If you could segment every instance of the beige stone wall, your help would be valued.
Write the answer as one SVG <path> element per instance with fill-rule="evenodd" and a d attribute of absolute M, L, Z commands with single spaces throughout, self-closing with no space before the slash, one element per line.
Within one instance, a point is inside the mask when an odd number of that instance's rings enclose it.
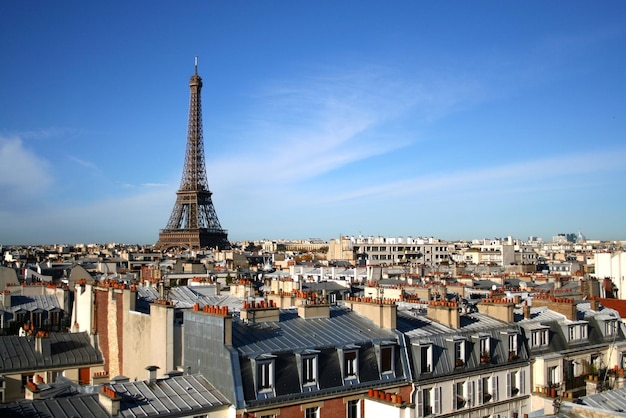
<path fill-rule="evenodd" d="M 145 367 L 152 365 L 151 358 L 151 351 L 160 347 L 157 345 L 153 344 L 151 336 L 151 319 L 150 315 L 145 314 L 134 311 L 130 311 L 125 317 L 124 324 L 124 375 L 132 379 L 136 378 L 140 379 L 144 379 L 148 376 Z"/>

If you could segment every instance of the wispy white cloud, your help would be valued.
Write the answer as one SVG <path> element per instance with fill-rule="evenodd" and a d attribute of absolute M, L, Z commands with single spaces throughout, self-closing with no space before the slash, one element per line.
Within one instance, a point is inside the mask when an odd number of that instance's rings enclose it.
<path fill-rule="evenodd" d="M 97 173 L 101 173 L 100 169 L 94 162 L 82 159 L 77 157 L 73 155 L 68 155 L 68 159 L 76 163 L 82 167 L 89 169 Z"/>
<path fill-rule="evenodd" d="M 362 70 L 349 71 L 325 69 L 320 76 L 304 76 L 286 80 L 276 80 L 267 84 L 253 99 L 256 105 L 240 136 L 245 138 L 246 146 L 237 149 L 232 157 L 211 161 L 208 167 L 219 178 L 224 188 L 237 187 L 259 179 L 273 184 L 292 185 L 318 177 L 354 163 L 402 149 L 419 140 L 418 127 L 450 113 L 457 107 L 482 100 L 481 88 L 476 82 L 466 79 L 446 79 L 442 76 L 430 79 L 408 79 L 388 68 L 370 67 Z M 393 129 L 389 124 L 398 124 Z M 225 177 L 219 173 L 229 173 Z"/>
<path fill-rule="evenodd" d="M 554 189 L 570 189 L 575 177 L 601 173 L 621 172 L 626 170 L 622 162 L 626 159 L 626 149 L 599 151 L 581 154 L 574 154 L 513 163 L 492 167 L 483 167 L 465 171 L 440 173 L 404 179 L 398 181 L 375 185 L 334 195 L 324 196 L 330 201 L 340 201 L 362 199 L 374 196 L 378 198 L 398 198 L 430 192 L 442 191 L 446 193 L 487 191 L 491 194 L 514 193 L 522 189 L 529 193 L 547 188 Z"/>
<path fill-rule="evenodd" d="M 0 137 L 0 193 L 2 197 L 0 207 L 7 208 L 19 208 L 29 203 L 35 203 L 32 199 L 38 198 L 53 182 L 49 162 L 24 145 L 20 137 Z"/>

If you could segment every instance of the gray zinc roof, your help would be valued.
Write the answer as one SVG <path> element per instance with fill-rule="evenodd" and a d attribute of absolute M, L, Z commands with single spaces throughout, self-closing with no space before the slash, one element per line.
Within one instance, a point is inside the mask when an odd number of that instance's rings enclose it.
<path fill-rule="evenodd" d="M 153 382 L 143 381 L 116 383 L 110 385 L 120 398 L 119 417 L 183 417 L 200 415 L 229 405 L 227 399 L 201 375 L 188 375 L 184 376 L 175 376 L 157 380 Z M 0 414 L 4 417 L 53 417 L 57 418 L 84 417 L 108 418 L 110 416 L 99 402 L 98 387 L 75 387 L 62 381 L 59 385 L 53 384 L 51 389 L 42 391 L 42 399 L 31 401 L 24 400 L 7 404 L 0 404 Z"/>
<path fill-rule="evenodd" d="M 48 337 L 42 339 L 42 353 L 35 351 L 35 337 L 31 336 L 20 337 L 15 335 L 9 336 L 0 336 L 0 372 L 5 373 L 9 371 L 36 370 L 47 368 L 69 367 L 92 364 L 102 364 L 103 360 L 101 353 L 91 345 L 90 340 L 86 332 L 81 333 L 50 333 Z"/>
<path fill-rule="evenodd" d="M 228 401 L 207 379 L 200 375 L 185 375 L 162 379 L 158 379 L 154 382 L 142 381 L 119 383 L 111 386 L 121 398 L 120 411 L 120 416 L 125 417 L 152 416 L 165 416 L 172 415 L 185 416 L 198 414 L 229 405 Z"/>
<path fill-rule="evenodd" d="M 392 331 L 375 326 L 373 322 L 345 307 L 339 306 L 330 306 L 330 318 L 318 318 L 304 319 L 299 317 L 296 309 L 281 309 L 279 322 L 245 323 L 239 320 L 233 320 L 233 346 L 239 351 L 241 355 L 250 357 L 255 355 L 262 354 L 302 350 L 308 348 L 335 347 L 342 347 L 348 344 L 359 344 L 360 342 L 382 340 L 396 340 L 396 334 Z"/>

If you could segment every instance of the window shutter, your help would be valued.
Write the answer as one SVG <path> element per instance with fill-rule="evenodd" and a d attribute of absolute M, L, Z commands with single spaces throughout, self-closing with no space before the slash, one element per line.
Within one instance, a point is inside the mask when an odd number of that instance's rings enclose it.
<path fill-rule="evenodd" d="M 434 390 L 434 398 L 435 396 L 434 403 L 434 413 L 436 414 L 440 414 L 441 412 L 441 387 L 435 387 Z"/>
<path fill-rule="evenodd" d="M 483 383 L 482 378 L 479 378 L 478 381 L 478 389 L 477 394 L 478 400 L 477 404 L 482 404 L 483 400 Z"/>
<path fill-rule="evenodd" d="M 468 397 L 470 405 L 468 406 L 473 407 L 475 404 L 475 395 L 474 388 L 475 382 L 473 381 L 469 382 L 467 382 L 467 387 Z"/>
<path fill-rule="evenodd" d="M 492 379 L 492 393 L 493 391 L 492 397 L 494 401 L 498 401 L 499 400 L 498 387 L 498 376 L 493 376 Z"/>
<path fill-rule="evenodd" d="M 519 390 L 520 394 L 525 394 L 525 386 L 526 382 L 525 375 L 525 370 L 521 370 L 520 372 L 519 379 L 520 379 L 519 384 Z"/>
<path fill-rule="evenodd" d="M 458 383 L 454 382 L 452 384 L 452 409 L 455 410 L 456 410 L 457 400 L 457 395 L 458 397 L 457 390 L 457 384 Z"/>
<path fill-rule="evenodd" d="M 506 386 L 507 386 L 506 390 L 507 396 L 511 397 L 512 395 L 512 391 L 511 393 L 512 387 L 512 377 L 511 373 L 507 373 L 506 378 L 507 376 Z"/>
<path fill-rule="evenodd" d="M 417 394 L 417 409 L 418 417 L 423 417 L 423 390 L 419 390 Z"/>

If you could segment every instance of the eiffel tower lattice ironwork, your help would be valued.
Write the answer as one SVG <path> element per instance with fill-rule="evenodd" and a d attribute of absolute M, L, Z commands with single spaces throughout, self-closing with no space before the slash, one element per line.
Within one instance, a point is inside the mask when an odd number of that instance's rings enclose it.
<path fill-rule="evenodd" d="M 189 249 L 210 248 L 229 249 L 230 245 L 227 236 L 227 231 L 221 227 L 211 198 L 212 194 L 209 190 L 205 166 L 202 128 L 201 97 L 202 80 L 197 71 L 197 58 L 194 73 L 191 77 L 189 84 L 191 90 L 187 140 L 187 144 L 182 179 L 174 207 L 166 227 L 160 231 L 159 239 L 156 245 L 157 249 L 184 248 Z"/>

